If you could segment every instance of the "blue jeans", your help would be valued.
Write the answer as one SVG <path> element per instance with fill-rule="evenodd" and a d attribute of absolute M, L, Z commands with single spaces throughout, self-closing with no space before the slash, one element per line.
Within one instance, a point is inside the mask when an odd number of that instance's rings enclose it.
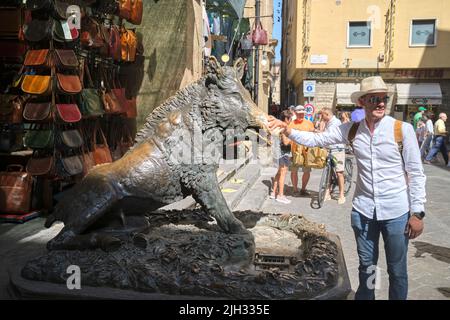
<path fill-rule="evenodd" d="M 444 158 L 446 164 L 448 164 L 448 159 L 449 161 L 447 147 L 445 141 L 445 137 L 443 136 L 436 136 L 434 142 L 432 149 L 431 149 L 426 158 L 427 161 L 431 161 L 437 154 L 440 150 Z"/>
<path fill-rule="evenodd" d="M 406 300 L 408 291 L 407 262 L 408 237 L 405 231 L 409 218 L 409 212 L 395 219 L 376 221 L 376 212 L 373 220 L 366 217 L 353 208 L 351 216 L 351 224 L 355 235 L 359 260 L 359 286 L 355 296 L 356 300 L 375 300 L 375 286 L 376 266 L 378 261 L 379 251 L 379 238 L 381 233 L 385 244 L 385 248 L 387 264 L 387 271 L 389 275 L 389 300 Z"/>

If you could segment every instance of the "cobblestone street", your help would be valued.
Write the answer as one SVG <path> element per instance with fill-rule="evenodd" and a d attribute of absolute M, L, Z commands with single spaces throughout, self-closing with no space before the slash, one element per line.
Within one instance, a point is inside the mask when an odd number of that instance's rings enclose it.
<path fill-rule="evenodd" d="M 427 196 L 425 226 L 424 232 L 420 237 L 410 241 L 408 253 L 409 279 L 409 299 L 450 299 L 450 207 L 448 182 L 450 178 L 450 172 L 447 168 L 435 166 L 425 165 L 425 171 L 427 178 Z M 353 290 L 357 290 L 358 280 L 358 259 L 354 235 L 350 223 L 351 199 L 354 189 L 354 184 L 344 205 L 338 205 L 336 200 L 327 201 L 321 209 L 312 209 L 311 204 L 311 198 L 292 196 L 289 172 L 286 178 L 287 190 L 286 195 L 292 202 L 287 205 L 268 198 L 263 202 L 262 211 L 276 213 L 288 213 L 303 214 L 306 218 L 318 223 L 324 223 L 328 231 L 336 234 L 340 237 Z M 377 299 L 388 299 L 388 276 L 386 270 L 386 263 L 382 240 L 380 240 L 380 252 L 379 265 L 381 278 L 376 293 Z M 269 190 L 271 177 L 276 173 L 276 168 L 265 168 L 259 180 L 255 183 L 254 188 L 259 188 L 265 184 Z M 313 192 L 313 197 L 318 188 L 321 170 L 313 170 L 307 189 Z M 250 202 L 255 193 L 251 190 L 242 202 Z"/>

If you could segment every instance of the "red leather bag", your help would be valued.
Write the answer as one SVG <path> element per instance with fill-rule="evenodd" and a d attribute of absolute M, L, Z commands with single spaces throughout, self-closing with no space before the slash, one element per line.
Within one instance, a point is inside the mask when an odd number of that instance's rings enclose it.
<path fill-rule="evenodd" d="M 60 92 L 64 94 L 77 94 L 81 92 L 82 91 L 82 87 L 80 79 L 78 75 L 69 75 L 58 73 L 57 74 L 57 86 Z"/>
<path fill-rule="evenodd" d="M 268 43 L 268 36 L 267 31 L 264 30 L 261 22 L 259 22 L 259 23 L 253 31 L 252 34 L 252 40 L 253 44 L 260 45 L 267 45 Z"/>
<path fill-rule="evenodd" d="M 56 104 L 56 107 L 57 113 L 59 117 L 63 122 L 72 123 L 78 122 L 81 120 L 82 116 L 77 104 Z"/>
<path fill-rule="evenodd" d="M 132 1 L 130 0 L 119 0 L 119 17 L 128 20 L 130 20 L 132 13 Z"/>
<path fill-rule="evenodd" d="M 6 172 L 0 172 L 0 212 L 12 214 L 22 214 L 29 213 L 31 208 L 31 200 L 33 180 L 31 175 L 24 171 L 23 165 L 11 165 L 7 167 Z"/>
<path fill-rule="evenodd" d="M 116 61 L 120 62 L 122 57 L 121 37 L 119 28 L 117 26 L 113 25 L 110 30 L 109 35 L 109 56 L 113 58 L 114 61 Z"/>

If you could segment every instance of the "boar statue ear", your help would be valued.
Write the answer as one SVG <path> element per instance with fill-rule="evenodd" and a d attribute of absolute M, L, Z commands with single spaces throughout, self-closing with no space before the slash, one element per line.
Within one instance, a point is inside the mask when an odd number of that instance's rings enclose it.
<path fill-rule="evenodd" d="M 244 73 L 245 63 L 243 59 L 241 58 L 240 58 L 235 61 L 234 66 L 236 72 L 237 78 L 238 80 L 242 79 Z"/>
<path fill-rule="evenodd" d="M 223 75 L 223 71 L 221 66 L 220 64 L 214 56 L 210 56 L 209 59 L 208 68 L 207 66 L 208 73 L 217 75 L 219 77 Z"/>

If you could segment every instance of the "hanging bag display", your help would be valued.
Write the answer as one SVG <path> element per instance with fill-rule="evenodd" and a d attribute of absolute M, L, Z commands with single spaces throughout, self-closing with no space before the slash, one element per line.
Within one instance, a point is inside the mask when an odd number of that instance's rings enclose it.
<path fill-rule="evenodd" d="M 31 201 L 33 181 L 32 176 L 24 171 L 23 165 L 9 165 L 4 172 L 0 172 L 0 213 L 21 214 L 29 213 L 31 206 Z"/>
<path fill-rule="evenodd" d="M 23 92 L 33 95 L 39 95 L 46 96 L 52 93 L 52 76 L 42 75 L 25 75 L 23 78 L 21 88 Z"/>
<path fill-rule="evenodd" d="M 60 134 L 61 140 L 64 144 L 65 145 L 70 148 L 80 148 L 83 144 L 83 139 L 80 133 L 77 129 L 73 129 L 69 130 L 61 131 Z"/>
<path fill-rule="evenodd" d="M 125 61 L 130 62 L 134 62 L 136 57 L 136 53 L 138 44 L 138 40 L 136 35 L 134 31 L 130 30 L 127 30 L 127 29 L 123 27 L 121 31 L 121 40 L 122 56 L 122 60 Z"/>
<path fill-rule="evenodd" d="M 253 44 L 260 45 L 267 45 L 268 43 L 268 35 L 266 30 L 264 30 L 261 22 L 260 21 L 254 30 L 253 29 L 252 36 L 252 40 Z"/>
<path fill-rule="evenodd" d="M 34 127 L 26 132 L 24 139 L 24 143 L 26 147 L 33 149 L 51 149 L 55 147 L 54 138 L 54 132 L 53 128 L 46 128 L 48 129 L 38 128 Z"/>
<path fill-rule="evenodd" d="M 81 92 L 82 90 L 82 85 L 79 76 L 75 74 L 68 74 L 56 73 L 57 85 L 57 87 L 60 93 L 65 94 L 77 94 Z"/>
<path fill-rule="evenodd" d="M 37 176 L 39 177 L 52 179 L 55 178 L 55 159 L 54 155 L 39 156 L 35 151 L 33 157 L 29 159 L 26 168 L 26 172 L 33 176 Z"/>
<path fill-rule="evenodd" d="M 130 0 L 119 0 L 119 17 L 128 20 L 130 20 L 132 13 L 132 1 Z"/>

